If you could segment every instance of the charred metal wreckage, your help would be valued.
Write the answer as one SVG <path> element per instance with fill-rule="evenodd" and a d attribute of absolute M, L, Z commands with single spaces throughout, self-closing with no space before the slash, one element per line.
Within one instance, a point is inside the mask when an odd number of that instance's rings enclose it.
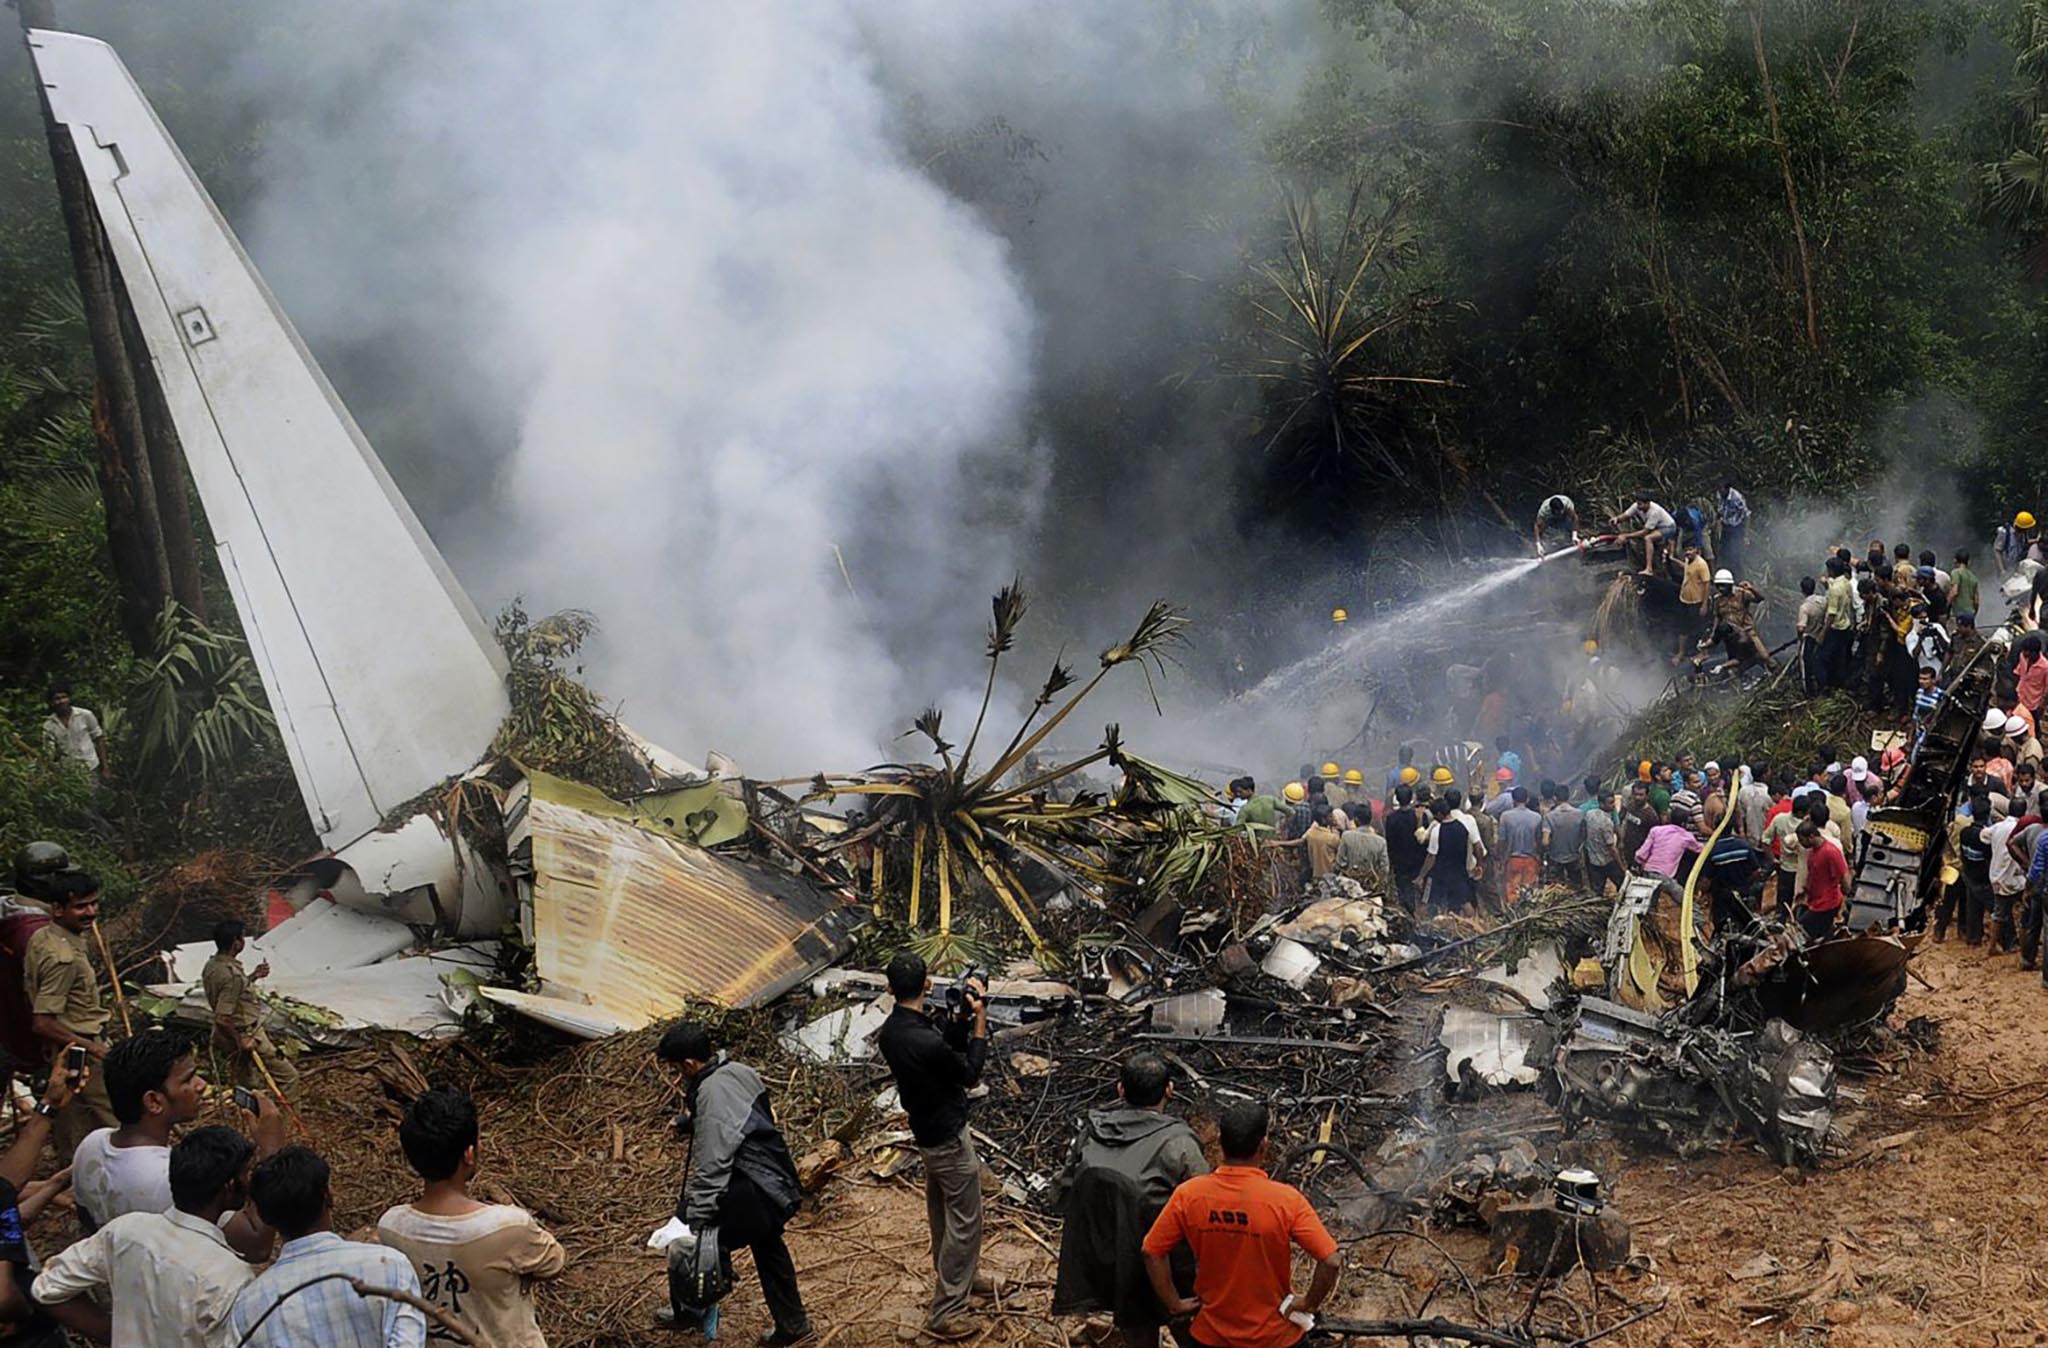
<path fill-rule="evenodd" d="M 1758 922 L 1747 905 L 1730 905 L 1740 916 L 1703 945 L 1682 939 L 1675 971 L 1654 953 L 1656 918 L 1675 907 L 1679 932 L 1693 931 L 1693 889 L 1647 879 L 1632 880 L 1618 900 L 1601 955 L 1601 994 L 1567 990 L 1545 1011 L 1547 1085 L 1569 1122 L 1598 1116 L 1691 1154 L 1738 1131 L 1754 1136 L 1786 1164 L 1815 1165 L 1829 1143 L 1835 1115 L 1835 1046 L 1884 1020 L 1906 988 L 1908 961 L 1924 934 L 1931 900 L 1942 882 L 1944 841 L 2009 637 L 1999 630 L 1952 679 L 1940 706 L 1912 751 L 1898 803 L 1872 811 L 1856 846 L 1844 928 L 1828 939 L 1810 945 L 1795 925 Z"/>

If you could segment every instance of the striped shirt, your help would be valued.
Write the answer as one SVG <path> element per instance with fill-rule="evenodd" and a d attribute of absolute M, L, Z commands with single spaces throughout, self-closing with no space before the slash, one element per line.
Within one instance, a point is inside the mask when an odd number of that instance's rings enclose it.
<path fill-rule="evenodd" d="M 272 1266 L 241 1290 L 229 1318 L 227 1340 L 251 1348 L 424 1348 L 427 1326 L 425 1315 L 415 1307 L 381 1298 L 363 1298 L 345 1280 L 356 1277 L 371 1285 L 421 1294 L 421 1286 L 409 1259 L 397 1250 L 348 1240 L 324 1230 L 286 1242 Z"/>
<path fill-rule="evenodd" d="M 1942 690 L 1938 687 L 1920 688 L 1916 690 L 1914 702 L 1915 721 L 1925 720 L 1934 713 L 1942 698 Z"/>

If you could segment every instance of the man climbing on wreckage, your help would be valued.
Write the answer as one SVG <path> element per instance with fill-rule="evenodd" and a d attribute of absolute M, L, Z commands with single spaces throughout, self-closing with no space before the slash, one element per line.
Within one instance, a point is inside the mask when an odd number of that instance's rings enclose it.
<path fill-rule="evenodd" d="M 1737 582 L 1732 572 L 1724 568 L 1712 576 L 1712 592 L 1708 601 L 1712 617 L 1707 643 L 1720 643 L 1725 659 L 1711 667 L 1705 666 L 1704 657 L 1696 657 L 1693 662 L 1695 668 L 1714 675 L 1736 675 L 1759 664 L 1767 670 L 1776 671 L 1777 665 L 1755 625 L 1755 610 L 1763 604 L 1762 593 L 1750 582 Z"/>
<path fill-rule="evenodd" d="M 1645 564 L 1640 574 L 1649 575 L 1660 574 L 1660 557 L 1668 558 L 1679 534 L 1676 517 L 1654 500 L 1646 489 L 1635 492 L 1632 506 L 1609 518 L 1610 525 L 1617 527 L 1633 524 L 1641 526 L 1618 536 L 1617 541 L 1625 543 L 1639 539 L 1643 541 L 1645 552 Z"/>

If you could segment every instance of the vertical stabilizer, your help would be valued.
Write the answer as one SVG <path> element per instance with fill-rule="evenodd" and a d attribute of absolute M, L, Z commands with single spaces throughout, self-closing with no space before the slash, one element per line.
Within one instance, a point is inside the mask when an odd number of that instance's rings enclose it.
<path fill-rule="evenodd" d="M 75 143 L 130 306 L 171 412 L 247 636 L 316 831 L 336 849 L 372 830 L 383 816 L 436 782 L 469 768 L 481 757 L 507 710 L 503 660 L 482 621 L 117 55 L 102 41 L 36 29 L 28 43 L 56 120 Z"/>

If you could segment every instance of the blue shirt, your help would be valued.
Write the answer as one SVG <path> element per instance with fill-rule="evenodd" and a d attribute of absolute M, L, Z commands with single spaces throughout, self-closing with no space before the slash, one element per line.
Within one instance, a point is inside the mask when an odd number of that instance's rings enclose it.
<path fill-rule="evenodd" d="M 1723 525 L 1730 528 L 1743 526 L 1749 517 L 1750 510 L 1743 495 L 1737 490 L 1731 487 L 1725 489 L 1719 499 L 1719 513 Z"/>
<path fill-rule="evenodd" d="M 360 1297 L 344 1278 L 358 1278 L 369 1284 L 420 1294 L 420 1284 L 409 1259 L 397 1249 L 345 1240 L 332 1232 L 318 1232 L 284 1243 L 275 1262 L 239 1292 L 228 1320 L 228 1341 L 254 1348 L 425 1348 L 427 1319 L 416 1307 L 384 1299 Z M 342 1275 L 296 1289 L 324 1275 Z M 261 1318 L 261 1327 L 249 1333 Z"/>
<path fill-rule="evenodd" d="M 1942 690 L 1938 687 L 1930 689 L 1916 689 L 1914 705 L 1916 720 L 1924 719 L 1935 711 L 1941 701 Z"/>

